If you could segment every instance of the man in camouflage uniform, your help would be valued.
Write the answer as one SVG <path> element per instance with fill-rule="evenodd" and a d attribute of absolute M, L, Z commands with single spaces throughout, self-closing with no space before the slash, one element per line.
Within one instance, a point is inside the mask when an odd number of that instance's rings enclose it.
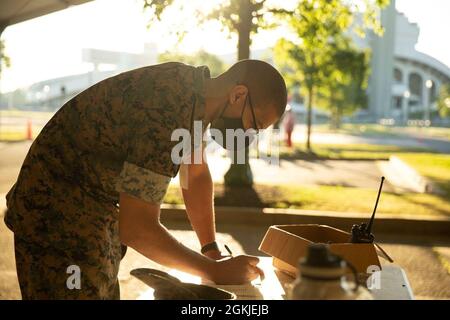
<path fill-rule="evenodd" d="M 159 208 L 171 178 L 177 175 L 180 166 L 171 160 L 172 148 L 179 142 L 170 140 L 172 132 L 180 128 L 193 131 L 193 121 L 202 121 L 204 127 L 219 114 L 215 97 L 208 101 L 208 93 L 220 83 L 210 78 L 208 67 L 194 67 L 178 63 L 166 63 L 129 71 L 102 81 L 84 91 L 65 104 L 46 125 L 32 145 L 24 162 L 17 181 L 7 195 L 6 225 L 14 232 L 17 270 L 23 299 L 119 299 L 118 272 L 120 261 L 124 254 L 125 243 L 157 262 L 205 277 L 214 281 L 231 283 L 252 280 L 261 272 L 256 266 L 257 259 L 247 256 L 215 261 L 223 257 L 216 248 L 204 255 L 198 254 L 176 242 L 159 223 Z M 195 173 L 189 183 L 191 191 L 183 190 L 188 214 L 202 246 L 215 242 L 212 197 L 212 184 L 209 178 L 204 180 L 207 165 L 192 165 L 192 172 L 200 171 L 202 178 L 195 180 Z M 72 288 L 68 285 L 69 271 L 74 266 L 80 270 L 80 288 Z M 225 270 L 234 270 L 234 275 L 226 275 Z M 272 119 L 261 125 L 267 127 Z"/>

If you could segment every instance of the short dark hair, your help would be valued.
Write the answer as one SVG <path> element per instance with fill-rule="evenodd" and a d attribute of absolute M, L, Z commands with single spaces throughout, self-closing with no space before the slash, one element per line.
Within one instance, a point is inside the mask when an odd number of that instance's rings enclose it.
<path fill-rule="evenodd" d="M 282 116 L 285 110 L 287 102 L 287 90 L 285 82 L 282 76 L 273 66 L 266 62 L 258 60 L 247 59 L 239 61 L 231 66 L 223 75 L 230 81 L 235 81 L 239 84 L 245 85 L 248 89 L 255 108 L 275 108 L 277 113 L 278 117 Z"/>

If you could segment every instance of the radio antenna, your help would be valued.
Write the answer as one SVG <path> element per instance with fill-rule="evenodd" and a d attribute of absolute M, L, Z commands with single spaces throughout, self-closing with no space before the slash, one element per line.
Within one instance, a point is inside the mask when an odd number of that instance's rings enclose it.
<path fill-rule="evenodd" d="M 378 194 L 376 199 L 375 206 L 373 211 L 372 216 L 370 220 L 367 228 L 367 232 L 370 234 L 377 208 L 378 204 L 382 189 L 383 183 L 385 179 L 385 178 L 383 175 L 381 178 L 381 182 L 379 187 Z"/>

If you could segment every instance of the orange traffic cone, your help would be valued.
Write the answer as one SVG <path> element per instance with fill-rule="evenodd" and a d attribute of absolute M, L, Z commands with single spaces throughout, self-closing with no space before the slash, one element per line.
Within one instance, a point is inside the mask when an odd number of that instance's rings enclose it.
<path fill-rule="evenodd" d="M 27 140 L 33 140 L 32 127 L 32 121 L 30 120 L 28 120 L 27 125 Z"/>

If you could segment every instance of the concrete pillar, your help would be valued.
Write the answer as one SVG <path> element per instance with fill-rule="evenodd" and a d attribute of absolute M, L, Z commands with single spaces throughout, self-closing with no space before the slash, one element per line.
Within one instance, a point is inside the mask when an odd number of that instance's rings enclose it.
<path fill-rule="evenodd" d="M 371 75 L 369 79 L 369 109 L 372 116 L 377 120 L 381 118 L 390 116 L 390 112 L 392 96 L 393 71 L 394 61 L 395 27 L 396 15 L 395 0 L 391 0 L 389 5 L 381 13 L 381 23 L 384 28 L 384 34 L 381 38 L 373 34 L 371 44 L 372 52 L 371 71 Z"/>
<path fill-rule="evenodd" d="M 407 125 L 409 118 L 409 96 L 403 96 L 402 103 L 402 121 L 404 125 Z"/>
<path fill-rule="evenodd" d="M 426 84 L 429 79 L 430 78 L 425 75 L 423 75 L 424 77 L 422 87 L 423 92 L 422 99 L 422 104 L 424 113 L 423 114 L 423 120 L 425 121 L 429 121 L 430 119 L 430 91 L 431 89 L 426 86 Z"/>

